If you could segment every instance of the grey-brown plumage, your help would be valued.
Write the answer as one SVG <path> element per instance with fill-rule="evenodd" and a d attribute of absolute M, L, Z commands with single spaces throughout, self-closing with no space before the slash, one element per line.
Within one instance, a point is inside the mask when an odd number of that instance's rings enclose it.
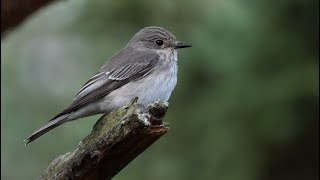
<path fill-rule="evenodd" d="M 26 140 L 28 144 L 54 128 L 66 122 L 80 118 L 102 113 L 108 113 L 117 108 L 126 104 L 134 97 L 139 97 L 138 102 L 146 105 L 159 98 L 164 101 L 168 100 L 176 84 L 177 78 L 177 48 L 191 47 L 191 44 L 181 43 L 177 42 L 175 36 L 164 28 L 152 26 L 143 29 L 136 33 L 126 46 L 110 58 L 100 69 L 94 76 L 85 83 L 75 97 L 71 105 L 53 118 L 45 125 L 36 131 Z"/>

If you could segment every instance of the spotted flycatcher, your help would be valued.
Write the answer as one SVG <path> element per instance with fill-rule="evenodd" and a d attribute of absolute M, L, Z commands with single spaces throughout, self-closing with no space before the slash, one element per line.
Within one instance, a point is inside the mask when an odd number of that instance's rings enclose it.
<path fill-rule="evenodd" d="M 177 49 L 191 47 L 191 44 L 183 43 L 177 41 L 174 35 L 164 28 L 152 26 L 141 29 L 138 33 L 137 32 L 125 47 L 111 57 L 100 69 L 96 74 L 85 83 L 74 98 L 72 104 L 53 118 L 46 124 L 36 131 L 26 140 L 28 144 L 58 126 L 66 122 L 93 115 L 103 113 L 109 113 L 113 110 L 129 103 L 132 98 L 138 97 L 138 103 L 145 105 L 151 103 L 157 99 L 167 102 L 177 82 Z"/>

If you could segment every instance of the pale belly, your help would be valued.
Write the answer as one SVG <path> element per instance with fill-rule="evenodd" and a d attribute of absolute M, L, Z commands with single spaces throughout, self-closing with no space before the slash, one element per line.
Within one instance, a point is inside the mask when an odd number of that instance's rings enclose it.
<path fill-rule="evenodd" d="M 104 112 L 112 111 L 114 109 L 120 107 L 129 103 L 134 97 L 138 97 L 138 103 L 142 104 L 147 105 L 153 102 L 158 99 L 164 101 L 168 101 L 174 88 L 175 88 L 177 81 L 177 66 L 176 62 L 172 62 L 172 63 L 165 66 L 156 70 L 140 80 L 129 83 L 112 92 L 101 101 L 99 103 L 99 109 Z"/>

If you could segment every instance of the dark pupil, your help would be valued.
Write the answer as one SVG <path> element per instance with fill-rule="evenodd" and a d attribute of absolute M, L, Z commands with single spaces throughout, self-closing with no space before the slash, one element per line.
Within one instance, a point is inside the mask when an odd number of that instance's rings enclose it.
<path fill-rule="evenodd" d="M 156 40 L 156 44 L 159 46 L 163 45 L 163 41 L 161 40 Z"/>

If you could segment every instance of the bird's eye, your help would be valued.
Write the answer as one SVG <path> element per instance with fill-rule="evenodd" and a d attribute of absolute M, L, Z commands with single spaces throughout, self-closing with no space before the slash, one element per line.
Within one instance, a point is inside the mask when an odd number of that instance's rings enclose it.
<path fill-rule="evenodd" d="M 163 41 L 161 40 L 156 40 L 155 42 L 158 46 L 162 46 L 163 45 Z"/>

